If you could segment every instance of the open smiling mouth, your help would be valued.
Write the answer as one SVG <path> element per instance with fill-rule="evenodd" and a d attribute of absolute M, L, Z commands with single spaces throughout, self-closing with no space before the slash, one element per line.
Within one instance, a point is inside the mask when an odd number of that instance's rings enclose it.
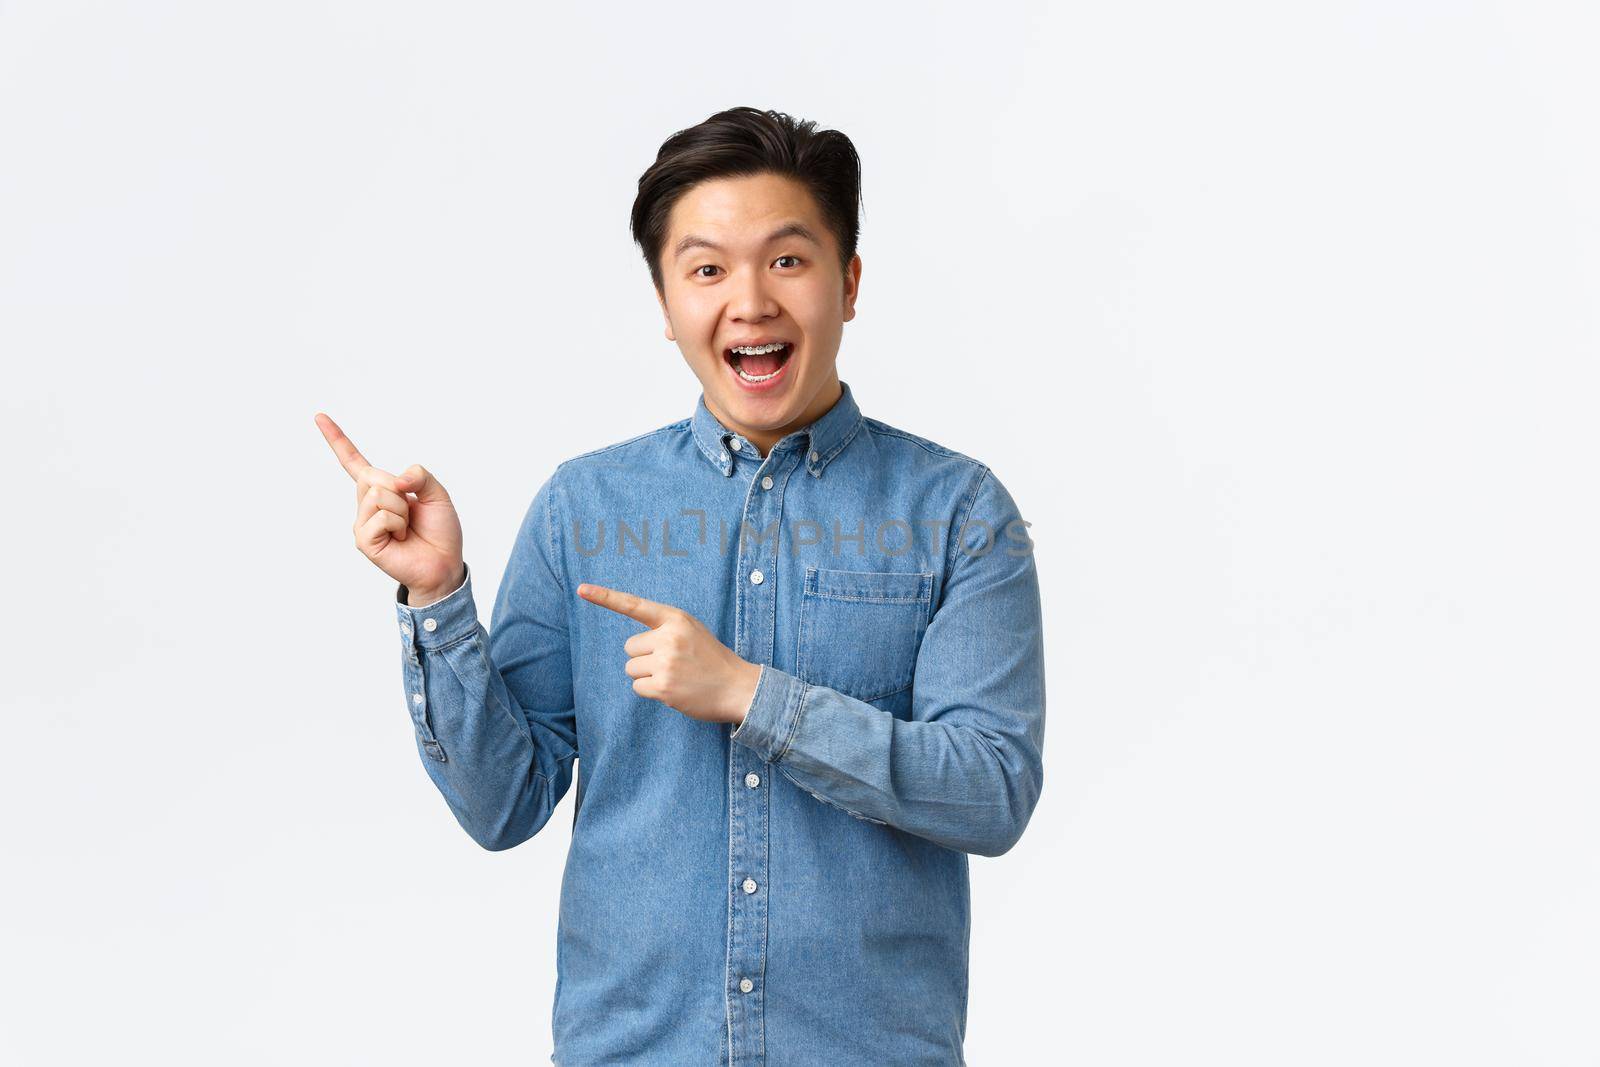
<path fill-rule="evenodd" d="M 730 348 L 723 351 L 723 357 L 741 381 L 755 386 L 773 380 L 782 372 L 794 350 L 793 344 L 789 342 L 776 342 L 766 345 Z"/>

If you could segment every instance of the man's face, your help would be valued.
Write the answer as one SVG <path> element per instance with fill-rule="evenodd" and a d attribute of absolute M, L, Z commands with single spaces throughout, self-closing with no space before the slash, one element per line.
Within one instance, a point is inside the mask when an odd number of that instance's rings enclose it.
<path fill-rule="evenodd" d="M 708 408 L 724 425 L 752 440 L 764 454 L 777 440 L 825 413 L 841 395 L 835 365 L 844 322 L 853 319 L 861 269 L 860 255 L 841 273 L 836 242 L 807 189 L 791 179 L 765 172 L 754 176 L 708 180 L 690 189 L 674 204 L 662 253 L 663 293 L 657 293 L 666 321 L 666 338 L 675 341 L 703 388 Z M 788 348 L 777 354 L 734 356 L 732 347 L 768 341 L 785 342 Z"/>

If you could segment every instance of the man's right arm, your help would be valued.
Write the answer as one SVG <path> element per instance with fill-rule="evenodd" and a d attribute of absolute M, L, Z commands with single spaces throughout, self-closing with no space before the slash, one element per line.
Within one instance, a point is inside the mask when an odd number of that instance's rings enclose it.
<path fill-rule="evenodd" d="M 406 696 L 424 767 L 462 827 L 483 848 L 499 851 L 526 841 L 543 827 L 571 784 L 577 741 L 574 692 L 570 666 L 567 594 L 556 539 L 553 475 L 539 490 L 525 515 L 495 601 L 490 630 L 479 624 L 470 571 L 464 563 L 461 584 L 438 600 L 413 595 L 401 584 L 396 599 Z"/>

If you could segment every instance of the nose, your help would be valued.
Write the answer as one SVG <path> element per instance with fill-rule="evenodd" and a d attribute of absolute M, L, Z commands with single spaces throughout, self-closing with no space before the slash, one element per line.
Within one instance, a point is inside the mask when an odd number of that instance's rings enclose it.
<path fill-rule="evenodd" d="M 763 272 L 758 270 L 742 272 L 730 280 L 731 290 L 728 312 L 731 318 L 737 321 L 753 322 L 776 315 L 779 311 L 776 301 L 768 290 L 767 280 Z"/>

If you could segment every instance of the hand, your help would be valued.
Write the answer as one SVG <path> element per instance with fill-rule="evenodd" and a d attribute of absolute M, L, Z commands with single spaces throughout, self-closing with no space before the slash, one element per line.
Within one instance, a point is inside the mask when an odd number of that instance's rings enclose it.
<path fill-rule="evenodd" d="M 625 667 L 637 695 L 659 700 L 683 714 L 702 721 L 740 724 L 755 692 L 761 666 L 742 659 L 719 640 L 704 624 L 686 611 L 624 592 L 586 583 L 575 590 L 580 597 L 652 627 L 629 638 L 623 645 L 630 658 Z"/>
<path fill-rule="evenodd" d="M 409 588 L 414 602 L 428 603 L 453 591 L 463 580 L 462 528 L 450 497 L 432 475 L 419 465 L 410 466 L 399 476 L 371 466 L 328 415 L 318 412 L 315 421 L 344 468 L 356 484 L 357 514 L 353 529 L 356 547 L 386 574 Z"/>

